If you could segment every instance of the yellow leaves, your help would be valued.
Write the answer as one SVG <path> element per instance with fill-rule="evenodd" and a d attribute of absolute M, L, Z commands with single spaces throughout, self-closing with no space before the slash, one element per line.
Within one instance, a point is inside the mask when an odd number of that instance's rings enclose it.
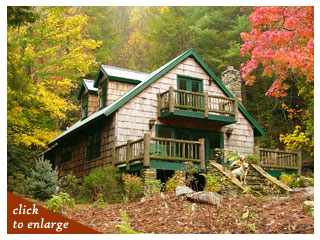
<path fill-rule="evenodd" d="M 311 141 L 309 137 L 306 134 L 306 133 L 301 130 L 301 126 L 297 125 L 295 128 L 294 132 L 290 134 L 285 134 L 287 135 L 280 134 L 280 142 L 282 142 L 285 144 L 286 148 L 286 150 L 297 150 L 301 149 L 306 146 L 311 147 L 313 147 L 313 141 Z"/>

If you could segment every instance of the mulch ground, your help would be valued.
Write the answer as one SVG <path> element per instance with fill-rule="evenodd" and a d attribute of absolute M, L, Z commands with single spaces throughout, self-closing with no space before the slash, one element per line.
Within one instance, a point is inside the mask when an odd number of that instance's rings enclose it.
<path fill-rule="evenodd" d="M 176 197 L 174 193 L 165 193 L 167 194 L 157 195 L 133 202 L 113 204 L 102 208 L 89 208 L 82 210 L 73 210 L 68 212 L 68 217 L 81 223 L 87 226 L 103 233 L 118 233 L 120 229 L 115 226 L 124 223 L 120 213 L 120 209 L 125 210 L 129 218 L 132 229 L 142 233 L 170 234 L 193 233 L 217 234 L 226 233 L 241 233 L 245 234 L 250 233 L 262 234 L 295 233 L 310 234 L 314 233 L 314 219 L 311 215 L 307 215 L 303 212 L 302 203 L 306 200 L 301 193 L 296 193 L 282 199 L 257 199 L 249 195 L 239 196 L 224 196 L 221 206 L 215 206 L 197 203 L 193 203 L 187 200 L 185 196 Z"/>

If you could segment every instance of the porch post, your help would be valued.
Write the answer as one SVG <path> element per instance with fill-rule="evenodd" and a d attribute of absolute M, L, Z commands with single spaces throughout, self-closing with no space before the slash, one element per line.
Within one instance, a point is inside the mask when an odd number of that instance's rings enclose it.
<path fill-rule="evenodd" d="M 174 97 L 173 86 L 170 86 L 169 89 L 169 112 L 172 113 L 174 112 Z"/>
<path fill-rule="evenodd" d="M 208 92 L 204 92 L 204 107 L 205 113 L 204 111 L 205 117 L 206 118 L 208 118 L 208 111 L 209 113 L 208 104 Z"/>
<path fill-rule="evenodd" d="M 112 164 L 114 167 L 117 161 L 116 156 L 116 150 L 114 146 L 112 149 Z"/>
<path fill-rule="evenodd" d="M 301 176 L 302 162 L 302 150 L 299 150 L 297 156 L 297 164 L 298 168 L 297 173 L 298 176 Z"/>
<path fill-rule="evenodd" d="M 159 94 L 158 92 L 157 96 L 157 100 L 158 104 L 157 109 L 157 113 L 158 117 L 160 117 L 161 113 L 162 104 L 160 92 Z"/>
<path fill-rule="evenodd" d="M 259 146 L 255 146 L 254 149 L 254 154 L 259 158 L 258 163 L 259 166 L 260 164 L 260 150 Z"/>
<path fill-rule="evenodd" d="M 151 134 L 148 133 L 144 134 L 144 151 L 143 166 L 146 167 L 150 167 L 150 135 Z"/>
<path fill-rule="evenodd" d="M 204 138 L 200 138 L 199 141 L 200 142 L 199 157 L 201 162 L 200 163 L 200 169 L 204 171 L 205 171 L 205 140 Z"/>
<path fill-rule="evenodd" d="M 235 116 L 234 116 L 236 123 L 238 120 L 238 98 L 235 98 L 234 106 L 234 110 Z"/>
<path fill-rule="evenodd" d="M 127 146 L 126 159 L 126 170 L 129 170 L 130 168 L 130 163 L 129 161 L 132 157 L 132 146 L 131 144 L 132 140 L 128 140 L 127 142 Z"/>

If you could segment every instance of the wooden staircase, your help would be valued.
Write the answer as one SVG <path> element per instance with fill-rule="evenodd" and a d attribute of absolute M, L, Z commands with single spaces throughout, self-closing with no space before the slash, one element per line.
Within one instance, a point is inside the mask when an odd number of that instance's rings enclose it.
<path fill-rule="evenodd" d="M 250 188 L 251 192 L 256 195 L 267 195 L 284 194 L 288 194 L 294 191 L 286 185 L 276 179 L 263 170 L 261 167 L 255 164 L 250 164 L 246 179 L 247 185 L 241 184 L 239 180 L 232 175 L 230 169 L 219 164 L 214 162 L 211 162 L 209 167 L 210 171 L 213 174 L 227 177 L 231 182 L 231 184 L 238 188 L 239 192 L 245 189 Z"/>

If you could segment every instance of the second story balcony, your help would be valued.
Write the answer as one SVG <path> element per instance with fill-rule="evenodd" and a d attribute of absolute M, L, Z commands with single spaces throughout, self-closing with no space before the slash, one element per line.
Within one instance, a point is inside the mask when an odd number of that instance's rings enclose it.
<path fill-rule="evenodd" d="M 206 92 L 203 93 L 187 91 L 178 89 L 174 89 L 173 87 L 169 87 L 169 90 L 158 94 L 158 117 L 163 118 L 174 118 L 185 117 L 203 119 L 216 122 L 214 123 L 220 125 L 225 125 L 233 123 L 237 121 L 238 109 L 238 100 L 234 98 L 230 98 L 222 96 L 210 95 Z"/>

